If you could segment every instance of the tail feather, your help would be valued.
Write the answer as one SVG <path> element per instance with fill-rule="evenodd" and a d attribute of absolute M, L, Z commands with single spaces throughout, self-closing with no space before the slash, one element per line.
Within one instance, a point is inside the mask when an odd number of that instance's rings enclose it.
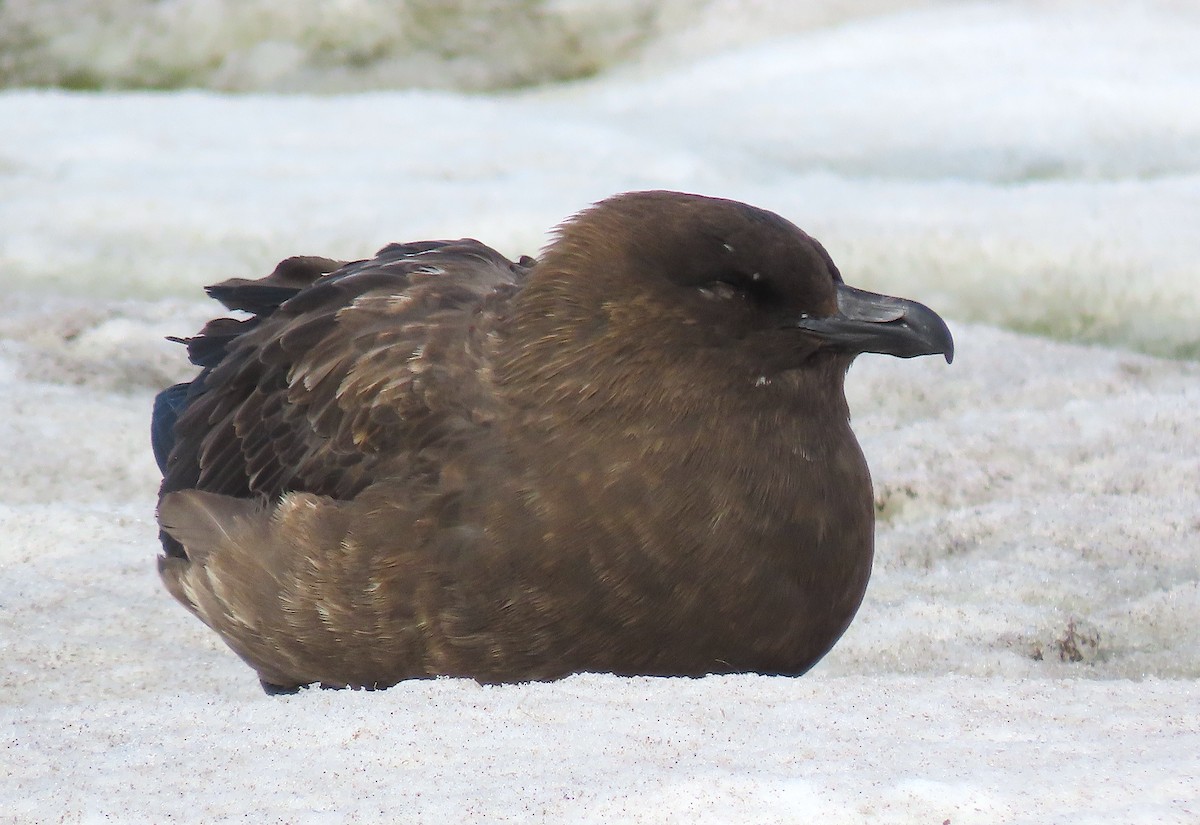
<path fill-rule="evenodd" d="M 151 442 L 154 455 L 160 470 L 165 476 L 168 458 L 176 440 L 175 423 L 186 407 L 190 384 L 185 382 L 173 385 L 159 393 L 155 398 L 152 414 L 151 429 Z"/>
<path fill-rule="evenodd" d="M 260 279 L 234 278 L 206 287 L 207 293 L 231 310 L 242 310 L 262 317 L 270 314 L 287 300 L 323 276 L 342 267 L 345 262 L 314 256 L 297 256 L 282 261 L 270 275 Z"/>

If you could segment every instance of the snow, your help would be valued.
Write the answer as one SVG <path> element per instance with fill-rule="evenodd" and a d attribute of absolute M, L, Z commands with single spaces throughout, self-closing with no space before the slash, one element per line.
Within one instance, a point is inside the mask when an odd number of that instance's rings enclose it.
<path fill-rule="evenodd" d="M 37 817 L 48 810 L 69 819 L 331 822 L 358 821 L 711 822 L 1023 822 L 1056 821 L 1099 822 L 1185 822 L 1194 815 L 1197 726 L 1186 718 L 1196 693 L 1169 682 L 1126 683 L 1073 681 L 1018 681 L 944 676 L 934 681 L 901 676 L 783 679 L 712 677 L 702 680 L 627 679 L 587 675 L 552 684 L 484 688 L 461 680 L 405 683 L 383 694 L 314 692 L 281 699 L 148 693 L 134 701 L 105 701 L 44 711 L 24 728 L 43 745 L 13 764 L 18 782 L 47 791 L 14 799 L 11 815 Z"/>
<path fill-rule="evenodd" d="M 1200 343 L 1200 56 L 1200 17 L 1188 3 L 879 3 L 866 7 L 714 2 L 593 79 L 485 96 L 415 89 L 332 95 L 0 91 L 0 705 L 0 821 L 214 821 L 945 822 L 1200 822 Z M 850 283 L 922 300 L 948 316 L 959 346 L 955 363 L 862 357 L 847 380 L 855 427 L 873 470 L 879 515 L 875 572 L 863 609 L 842 641 L 814 671 L 799 679 L 742 676 L 685 680 L 580 675 L 557 683 L 486 687 L 459 680 L 414 681 L 380 693 L 308 691 L 282 699 L 262 696 L 251 671 L 165 593 L 154 572 L 156 471 L 147 440 L 153 392 L 190 374 L 180 348 L 163 337 L 193 332 L 215 309 L 198 287 L 226 277 L 260 275 L 291 253 L 361 258 L 388 241 L 471 234 L 513 255 L 537 250 L 550 226 L 589 202 L 619 190 L 669 187 L 741 199 L 779 211 L 824 241 Z M 554 4 L 559 15 L 599 13 L 583 1 Z M 203 2 L 162 6 L 195 22 Z M 307 26 L 323 20 L 313 3 L 296 12 Z M 685 20 L 677 4 L 659 22 Z"/>

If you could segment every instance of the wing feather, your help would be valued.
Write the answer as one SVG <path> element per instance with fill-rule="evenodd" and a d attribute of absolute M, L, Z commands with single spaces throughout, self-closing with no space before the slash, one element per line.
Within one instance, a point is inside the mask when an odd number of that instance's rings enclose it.
<path fill-rule="evenodd" d="M 208 290 L 228 307 L 254 313 L 249 319 L 215 319 L 187 343 L 190 357 L 204 370 L 189 390 L 186 406 L 178 416 L 161 492 L 193 488 L 226 496 L 275 499 L 287 492 L 305 492 L 340 499 L 351 498 L 379 477 L 420 473 L 420 453 L 472 423 L 475 427 L 490 419 L 485 389 L 479 380 L 480 347 L 472 341 L 486 325 L 489 309 L 515 290 L 532 260 L 513 263 L 476 240 L 390 245 L 372 259 L 339 266 L 328 259 L 288 259 L 269 277 L 255 282 L 235 278 Z"/>

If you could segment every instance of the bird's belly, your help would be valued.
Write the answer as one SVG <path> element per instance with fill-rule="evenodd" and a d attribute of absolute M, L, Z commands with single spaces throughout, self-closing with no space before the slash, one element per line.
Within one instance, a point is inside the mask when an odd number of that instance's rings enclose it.
<path fill-rule="evenodd" d="M 709 505 L 653 518 L 620 519 L 604 508 L 520 545 L 498 549 L 480 571 L 461 571 L 461 577 L 478 582 L 479 590 L 459 589 L 459 601 L 447 610 L 441 645 L 447 670 L 487 681 L 549 679 L 580 671 L 657 675 L 699 675 L 725 672 L 802 673 L 828 652 L 852 620 L 865 591 L 873 552 L 873 513 L 868 482 L 852 495 L 809 497 L 807 505 L 778 503 L 776 512 L 764 513 L 749 507 L 732 512 Z"/>

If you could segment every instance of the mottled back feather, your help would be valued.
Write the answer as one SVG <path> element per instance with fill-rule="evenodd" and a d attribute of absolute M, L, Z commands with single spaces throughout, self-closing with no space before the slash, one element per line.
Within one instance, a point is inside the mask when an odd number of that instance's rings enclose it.
<path fill-rule="evenodd" d="M 307 492 L 339 499 L 351 498 L 378 477 L 410 478 L 437 472 L 424 448 L 436 443 L 443 452 L 452 446 L 454 432 L 486 424 L 485 398 L 473 387 L 479 378 L 473 323 L 492 297 L 518 285 L 531 260 L 517 265 L 475 240 L 391 244 L 372 259 L 343 265 L 324 258 L 289 259 L 262 281 L 233 279 L 207 289 L 230 308 L 256 313 L 246 320 L 218 318 L 186 342 L 191 360 L 205 369 L 190 386 L 176 422 L 160 494 L 193 488 L 230 496 L 276 499 L 284 492 Z M 178 544 L 164 535 L 167 554 L 179 555 Z"/>

